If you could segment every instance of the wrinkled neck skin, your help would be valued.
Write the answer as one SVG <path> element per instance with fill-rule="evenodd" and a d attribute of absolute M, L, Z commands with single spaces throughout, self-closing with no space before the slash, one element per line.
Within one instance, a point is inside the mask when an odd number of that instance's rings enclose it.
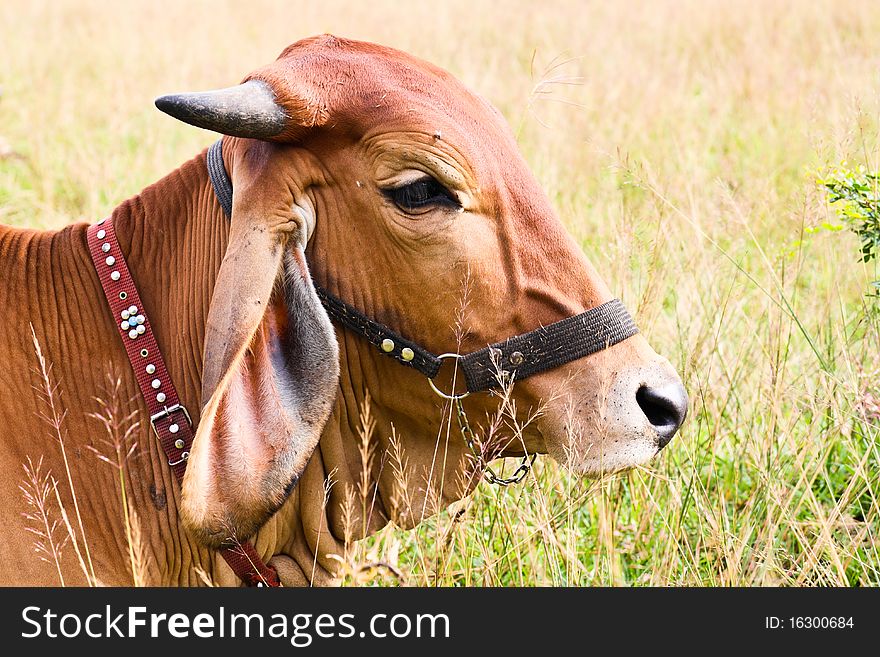
<path fill-rule="evenodd" d="M 178 522 L 179 487 L 149 427 L 147 412 L 89 255 L 85 224 L 80 223 L 52 233 L 0 227 L 0 260 L 6 281 L 0 287 L 0 311 L 5 319 L 0 326 L 0 355 L 12 368 L 0 383 L 2 458 L 3 495 L 0 518 L 8 531 L 0 567 L 0 582 L 14 585 L 23 572 L 29 585 L 87 584 L 74 549 L 69 544 L 61 553 L 61 577 L 52 559 L 46 564 L 34 554 L 34 538 L 26 529 L 40 523 L 23 519 L 22 510 L 32 512 L 14 483 L 26 480 L 21 467 L 29 458 L 59 481 L 58 493 L 75 529 L 84 558 L 87 543 L 97 581 L 109 585 L 134 584 L 123 517 L 118 469 L 100 459 L 92 449 L 115 461 L 107 430 L 92 414 L 105 413 L 96 397 L 116 405 L 114 416 L 123 429 L 137 422 L 131 440 L 137 447 L 125 466 L 125 491 L 140 534 L 141 582 L 150 585 L 198 585 L 204 581 L 198 569 L 222 584 L 236 585 L 234 575 L 187 535 Z M 227 242 L 221 213 L 209 185 L 204 153 L 116 208 L 112 214 L 119 240 L 177 391 L 195 420 L 198 416 L 202 345 L 210 293 Z M 66 413 L 63 425 L 64 444 L 83 529 L 80 533 L 61 448 L 50 426 L 36 416 L 50 415 L 33 345 L 30 324 L 34 329 L 56 386 L 56 409 Z M 50 520 L 61 520 L 57 505 L 50 500 Z M 55 536 L 65 537 L 63 528 Z"/>
<path fill-rule="evenodd" d="M 68 409 L 64 424 L 68 462 L 97 580 L 108 585 L 132 585 L 117 469 L 99 459 L 90 448 L 112 457 L 101 422 L 89 415 L 101 410 L 94 398 L 117 399 L 120 419 L 131 415 L 139 424 L 132 437 L 138 448 L 126 465 L 126 493 L 139 529 L 144 585 L 201 585 L 208 578 L 216 584 L 233 586 L 241 584 L 218 554 L 199 546 L 184 530 L 177 516 L 180 490 L 149 427 L 143 403 L 88 254 L 85 223 L 54 233 L 0 227 L 0 257 L 10 285 L 0 287 L 0 312 L 13 319 L 0 328 L 0 355 L 19 366 L 0 382 L 0 405 L 16 404 L 16 408 L 2 408 L 5 425 L 0 431 L 4 453 L 1 475 L 8 481 L 22 481 L 22 466 L 28 456 L 59 480 L 61 499 L 72 520 L 74 512 L 61 451 L 48 426 L 32 419 L 47 412 L 29 326 L 33 325 L 59 391 L 59 410 Z M 442 421 L 449 413 L 421 375 L 382 356 L 359 337 L 337 328 L 342 372 L 335 406 L 313 457 L 288 500 L 251 540 L 263 558 L 277 567 L 285 585 L 331 584 L 339 562 L 327 555 L 344 555 L 346 543 L 377 531 L 391 519 L 408 528 L 471 491 L 478 480 L 459 432 Z M 114 210 L 112 215 L 120 243 L 181 400 L 198 423 L 205 324 L 214 284 L 227 244 L 228 222 L 210 186 L 203 153 Z M 0 569 L 3 584 L 14 584 L 22 571 L 30 585 L 59 584 L 56 565 L 37 560 L 17 487 L 6 486 L 0 515 L 11 536 Z M 310 247 L 308 254 L 315 282 L 370 313 L 369 281 L 353 281 L 342 291 L 321 264 L 323 254 Z M 62 574 L 67 585 L 87 583 L 71 546 L 61 553 Z M 360 446 L 365 435 L 370 457 L 365 468 Z M 111 379 L 122 381 L 117 394 L 110 395 Z M 400 448 L 392 448 L 392 436 L 398 436 Z"/>

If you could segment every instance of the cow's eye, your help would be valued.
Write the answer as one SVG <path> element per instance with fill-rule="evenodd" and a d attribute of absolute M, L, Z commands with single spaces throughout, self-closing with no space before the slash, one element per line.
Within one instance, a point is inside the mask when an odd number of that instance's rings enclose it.
<path fill-rule="evenodd" d="M 444 207 L 457 209 L 461 207 L 455 196 L 434 178 L 426 177 L 395 187 L 382 190 L 384 195 L 403 211 L 410 214 L 419 214 L 437 207 Z"/>

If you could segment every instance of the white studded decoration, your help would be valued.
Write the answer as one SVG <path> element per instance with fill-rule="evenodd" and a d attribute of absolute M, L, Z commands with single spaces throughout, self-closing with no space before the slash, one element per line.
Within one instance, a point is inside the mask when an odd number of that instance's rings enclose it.
<path fill-rule="evenodd" d="M 112 281 L 119 281 L 121 274 L 117 271 L 113 271 L 110 276 Z"/>
<path fill-rule="evenodd" d="M 161 387 L 161 383 L 159 379 L 155 379 L 151 381 L 151 385 L 153 389 L 157 389 Z"/>
<path fill-rule="evenodd" d="M 151 363 L 147 365 L 145 369 L 146 373 L 151 375 L 155 373 L 156 369 L 155 365 Z"/>
<path fill-rule="evenodd" d="M 166 401 L 166 394 L 159 392 L 156 397 L 157 402 L 162 403 Z"/>

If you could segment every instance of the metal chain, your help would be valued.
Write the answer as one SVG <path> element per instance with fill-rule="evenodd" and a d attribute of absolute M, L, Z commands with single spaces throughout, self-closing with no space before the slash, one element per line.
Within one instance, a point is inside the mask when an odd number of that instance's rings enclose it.
<path fill-rule="evenodd" d="M 491 484 L 506 486 L 519 483 L 527 476 L 536 458 L 537 454 L 523 456 L 521 463 L 511 477 L 499 477 L 490 466 L 486 463 L 480 450 L 478 450 L 476 438 L 469 424 L 461 398 L 455 398 L 456 414 L 458 422 L 463 438 L 480 465 L 484 470 L 484 477 Z"/>

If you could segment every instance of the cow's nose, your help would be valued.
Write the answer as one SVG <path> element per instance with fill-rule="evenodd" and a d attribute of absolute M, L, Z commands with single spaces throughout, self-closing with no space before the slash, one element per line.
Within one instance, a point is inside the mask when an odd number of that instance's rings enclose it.
<path fill-rule="evenodd" d="M 645 385 L 639 388 L 636 394 L 638 404 L 659 436 L 659 448 L 661 449 L 668 444 L 686 418 L 688 407 L 688 396 L 681 382 L 676 381 L 657 386 L 649 386 Z"/>

